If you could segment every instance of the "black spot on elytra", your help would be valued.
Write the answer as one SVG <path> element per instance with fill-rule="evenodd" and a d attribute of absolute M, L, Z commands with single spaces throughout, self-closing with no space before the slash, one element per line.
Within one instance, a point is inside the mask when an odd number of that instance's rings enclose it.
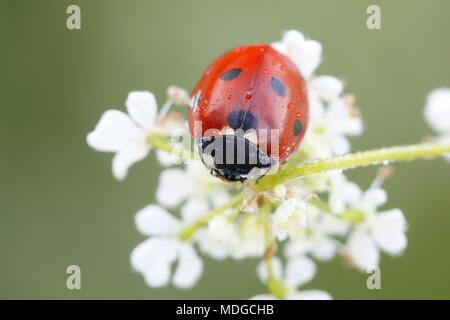
<path fill-rule="evenodd" d="M 271 80 L 271 84 L 272 88 L 277 95 L 282 97 L 286 96 L 286 92 L 287 90 L 285 85 L 278 79 L 274 77 L 272 77 Z"/>
<path fill-rule="evenodd" d="M 234 69 L 230 69 L 224 72 L 220 77 L 221 80 L 225 80 L 225 81 L 234 79 L 239 76 L 240 72 L 241 74 L 242 69 L 238 68 L 232 68 Z"/>
<path fill-rule="evenodd" d="M 249 129 L 256 129 L 256 128 L 258 121 L 256 117 L 249 112 L 242 110 L 240 111 L 234 111 L 229 113 L 227 118 L 228 124 L 229 126 L 235 130 L 240 129 L 246 131 Z"/>
<path fill-rule="evenodd" d="M 300 134 L 301 130 L 301 122 L 299 120 L 295 120 L 293 130 L 294 135 L 296 135 L 296 136 Z"/>

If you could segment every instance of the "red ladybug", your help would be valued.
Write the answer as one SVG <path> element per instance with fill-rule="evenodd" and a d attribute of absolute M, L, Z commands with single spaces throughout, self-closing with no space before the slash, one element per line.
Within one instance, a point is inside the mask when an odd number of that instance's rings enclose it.
<path fill-rule="evenodd" d="M 193 90 L 189 111 L 189 128 L 198 145 L 200 155 L 205 165 L 210 169 L 212 174 L 230 181 L 256 180 L 265 174 L 274 164 L 283 162 L 296 150 L 304 135 L 308 122 L 308 102 L 305 82 L 293 62 L 287 57 L 266 44 L 258 44 L 239 47 L 227 52 L 215 60 L 206 70 Z"/>

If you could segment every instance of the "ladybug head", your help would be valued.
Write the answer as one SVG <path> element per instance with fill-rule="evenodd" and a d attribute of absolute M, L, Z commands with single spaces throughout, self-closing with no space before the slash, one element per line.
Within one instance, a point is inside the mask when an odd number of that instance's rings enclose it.
<path fill-rule="evenodd" d="M 263 151 L 259 149 L 257 145 L 242 135 L 228 134 L 209 137 L 204 137 L 198 140 L 198 147 L 201 158 L 206 167 L 210 169 L 212 174 L 228 181 L 232 181 L 257 180 L 266 173 L 273 165 L 275 161 Z"/>

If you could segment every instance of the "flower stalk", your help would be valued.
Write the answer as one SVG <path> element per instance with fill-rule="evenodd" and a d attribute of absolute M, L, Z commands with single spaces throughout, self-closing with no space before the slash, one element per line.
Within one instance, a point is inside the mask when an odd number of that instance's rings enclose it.
<path fill-rule="evenodd" d="M 177 156 L 186 161 L 194 160 L 199 160 L 197 155 L 189 150 L 186 149 L 179 145 L 175 145 L 171 144 L 168 138 L 160 134 L 156 133 L 151 133 L 147 135 L 147 143 L 153 148 L 161 150 L 173 155 Z"/>
<path fill-rule="evenodd" d="M 255 191 L 261 191 L 270 189 L 277 185 L 287 181 L 309 175 L 332 170 L 344 170 L 356 168 L 402 161 L 410 161 L 418 159 L 431 159 L 450 153 L 450 144 L 438 143 L 428 143 L 422 144 L 378 149 L 374 150 L 354 153 L 318 161 L 301 163 L 296 167 L 284 169 L 273 175 L 263 176 L 255 186 Z"/>
<path fill-rule="evenodd" d="M 185 241 L 191 239 L 194 234 L 200 229 L 207 225 L 213 218 L 221 214 L 226 210 L 234 207 L 238 205 L 242 202 L 242 195 L 238 194 L 229 200 L 222 206 L 215 209 L 206 214 L 191 224 L 190 224 L 183 228 L 179 234 L 179 239 Z"/>
<path fill-rule="evenodd" d="M 332 212 L 328 204 L 325 202 L 317 198 L 313 198 L 309 200 L 309 204 L 310 204 L 320 209 L 324 212 L 330 214 L 331 214 L 336 218 L 349 222 L 353 224 L 356 224 L 363 221 L 365 216 L 363 212 L 355 209 L 348 209 L 336 214 Z"/>
<path fill-rule="evenodd" d="M 274 238 L 272 233 L 270 221 L 270 216 L 271 208 L 270 203 L 265 199 L 261 209 L 261 214 L 263 219 L 264 227 L 265 251 L 263 256 L 263 260 L 267 271 L 267 277 L 266 284 L 268 289 L 270 293 L 279 299 L 284 299 L 286 294 L 286 287 L 284 283 L 275 277 L 273 269 L 273 257 L 275 250 L 274 242 Z"/>

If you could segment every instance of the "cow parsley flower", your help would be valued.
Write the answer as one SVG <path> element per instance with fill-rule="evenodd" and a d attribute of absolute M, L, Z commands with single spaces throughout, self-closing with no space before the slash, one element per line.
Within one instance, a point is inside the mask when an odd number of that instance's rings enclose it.
<path fill-rule="evenodd" d="M 325 213 L 315 206 L 312 205 L 308 207 L 308 222 L 307 226 L 302 233 L 301 233 L 286 245 L 285 252 L 286 257 L 293 257 L 297 256 L 310 255 L 318 260 L 325 261 L 331 260 L 342 247 L 341 242 L 335 238 L 337 237 L 341 237 L 346 235 L 349 229 L 349 223 L 329 213 Z"/>
<path fill-rule="evenodd" d="M 275 49 L 289 57 L 299 69 L 303 77 L 308 80 L 313 74 L 316 69 L 320 64 L 322 60 L 321 53 L 322 55 L 322 46 L 319 42 L 305 38 L 303 34 L 296 30 L 290 30 L 283 33 L 282 41 L 273 43 L 272 45 Z"/>
<path fill-rule="evenodd" d="M 351 149 L 350 137 L 360 135 L 364 127 L 353 97 L 343 93 L 344 83 L 338 78 L 328 75 L 316 75 L 316 71 L 322 60 L 322 47 L 319 42 L 308 39 L 299 31 L 291 30 L 284 33 L 281 41 L 271 44 L 274 48 L 289 57 L 297 67 L 306 82 L 309 105 L 309 125 L 299 150 L 284 163 L 256 182 L 226 183 L 212 176 L 199 160 L 173 136 L 184 137 L 188 134 L 186 123 L 181 114 L 169 113 L 172 104 L 187 106 L 191 98 L 186 90 L 172 85 L 167 91 L 168 99 L 157 112 L 156 98 L 148 91 L 132 91 L 125 102 L 127 113 L 116 110 L 105 111 L 95 129 L 87 137 L 88 144 L 95 150 L 114 153 L 113 174 L 118 179 L 124 179 L 131 165 L 147 156 L 151 149 L 156 149 L 159 162 L 165 167 L 160 174 L 155 196 L 157 204 L 148 205 L 136 214 L 136 228 L 148 238 L 131 252 L 131 266 L 144 277 L 148 287 L 160 287 L 172 284 L 180 288 L 190 288 L 197 282 L 204 270 L 201 255 L 219 260 L 257 258 L 261 260 L 256 274 L 267 287 L 269 294 L 254 295 L 253 299 L 332 299 L 328 293 L 318 290 L 299 290 L 301 286 L 310 281 L 316 274 L 315 261 L 329 261 L 340 253 L 357 269 L 364 271 L 379 265 L 381 251 L 393 256 L 403 253 L 407 245 L 406 230 L 408 225 L 400 209 L 382 210 L 378 209 L 387 201 L 387 196 L 381 185 L 389 170 L 378 176 L 367 191 L 363 192 L 360 187 L 345 176 L 342 170 L 360 166 L 379 164 L 385 161 L 400 161 L 440 156 L 450 152 L 450 89 L 438 89 L 429 95 L 424 112 L 426 120 L 438 134 L 433 143 L 383 149 L 355 154 L 347 154 Z M 283 269 L 280 252 L 286 261 Z"/>
<path fill-rule="evenodd" d="M 202 252 L 214 259 L 222 260 L 235 255 L 233 253 L 235 249 L 240 247 L 240 238 L 238 226 L 234 220 L 234 214 L 233 210 L 227 210 L 221 215 L 214 218 L 209 221 L 208 226 L 204 229 L 198 232 L 196 236 L 196 241 L 198 242 L 199 248 Z"/>
<path fill-rule="evenodd" d="M 242 213 L 237 216 L 237 210 L 225 212 L 221 215 L 211 220 L 208 224 L 207 228 L 198 234 L 197 240 L 199 244 L 199 249 L 211 257 L 217 259 L 223 259 L 227 257 L 237 260 L 254 257 L 262 257 L 265 248 L 264 235 L 264 223 L 260 215 L 254 214 Z"/>
<path fill-rule="evenodd" d="M 379 265 L 380 255 L 380 250 L 392 255 L 399 255 L 404 251 L 407 245 L 407 239 L 405 234 L 407 227 L 407 223 L 401 210 L 397 209 L 392 209 L 385 211 L 378 211 L 378 207 L 384 204 L 387 200 L 387 195 L 384 190 L 377 188 L 362 192 L 353 199 L 349 201 L 349 207 L 351 211 L 360 214 L 360 221 L 355 223 L 349 236 L 345 251 L 348 255 L 353 265 L 364 272 L 369 269 Z"/>
<path fill-rule="evenodd" d="M 112 170 L 115 177 L 119 180 L 124 180 L 131 165 L 143 159 L 149 154 L 151 147 L 147 141 L 147 137 L 150 133 L 155 132 L 166 135 L 172 134 L 174 129 L 182 126 L 182 123 L 176 119 L 167 118 L 163 120 L 158 118 L 156 100 L 153 94 L 147 91 L 135 91 L 129 93 L 125 103 L 128 114 L 118 110 L 109 110 L 104 113 L 93 131 L 87 135 L 87 139 L 88 145 L 98 151 L 114 153 Z"/>
<path fill-rule="evenodd" d="M 357 184 L 348 180 L 344 174 L 340 171 L 333 171 L 328 173 L 328 193 L 329 191 L 328 203 L 332 212 L 338 214 L 344 211 L 346 204 L 352 202 L 360 196 L 361 191 Z"/>
<path fill-rule="evenodd" d="M 297 288 L 313 279 L 316 273 L 316 267 L 313 261 L 306 257 L 302 256 L 298 256 L 292 259 L 289 259 L 284 270 L 283 269 L 281 260 L 278 258 L 273 258 L 272 263 L 273 275 L 275 279 L 280 280 L 285 287 L 285 299 L 290 300 L 330 300 L 331 296 L 326 292 L 318 290 L 306 290 L 298 291 Z M 263 263 L 260 263 L 257 268 L 257 274 L 260 280 L 264 283 L 266 283 L 268 279 L 268 274 L 267 265 Z M 271 294 L 260 294 L 250 298 L 254 300 L 274 300 L 278 298 Z"/>
<path fill-rule="evenodd" d="M 155 205 L 149 205 L 137 213 L 136 218 L 136 226 L 141 233 L 150 237 L 150 238 L 139 245 L 134 249 L 131 255 L 131 263 L 134 269 L 143 274 L 147 284 L 152 287 L 160 287 L 168 284 L 171 274 L 172 265 L 177 261 L 177 266 L 173 275 L 172 281 L 175 286 L 182 288 L 188 288 L 193 286 L 199 278 L 203 269 L 203 265 L 201 260 L 196 253 L 191 243 L 180 240 L 178 236 L 183 226 L 194 219 L 192 216 L 188 217 L 183 217 L 181 221 L 177 219 L 164 209 Z"/>
<path fill-rule="evenodd" d="M 290 198 L 277 207 L 273 215 L 273 223 L 277 238 L 281 241 L 287 239 L 287 237 L 294 237 L 300 233 L 301 233 L 301 229 L 306 227 L 307 221 L 307 217 L 306 213 L 307 207 L 304 202 L 300 201 L 296 198 Z"/>
<path fill-rule="evenodd" d="M 200 161 L 190 161 L 185 165 L 185 169 L 179 168 L 172 168 L 163 170 L 160 176 L 158 187 L 156 193 L 156 198 L 160 204 L 168 208 L 172 208 L 184 203 L 181 211 L 190 211 L 195 210 L 204 212 L 210 208 L 221 205 L 229 199 L 229 193 L 224 182 L 212 176 Z"/>
<path fill-rule="evenodd" d="M 326 158 L 335 155 L 341 155 L 347 153 L 352 149 L 347 136 L 355 136 L 360 135 L 363 131 L 363 125 L 361 120 L 357 115 L 353 114 L 347 101 L 343 98 L 337 99 L 326 106 L 319 100 L 314 101 L 317 97 L 310 98 L 311 109 L 310 128 L 305 137 L 305 152 L 312 158 Z"/>

